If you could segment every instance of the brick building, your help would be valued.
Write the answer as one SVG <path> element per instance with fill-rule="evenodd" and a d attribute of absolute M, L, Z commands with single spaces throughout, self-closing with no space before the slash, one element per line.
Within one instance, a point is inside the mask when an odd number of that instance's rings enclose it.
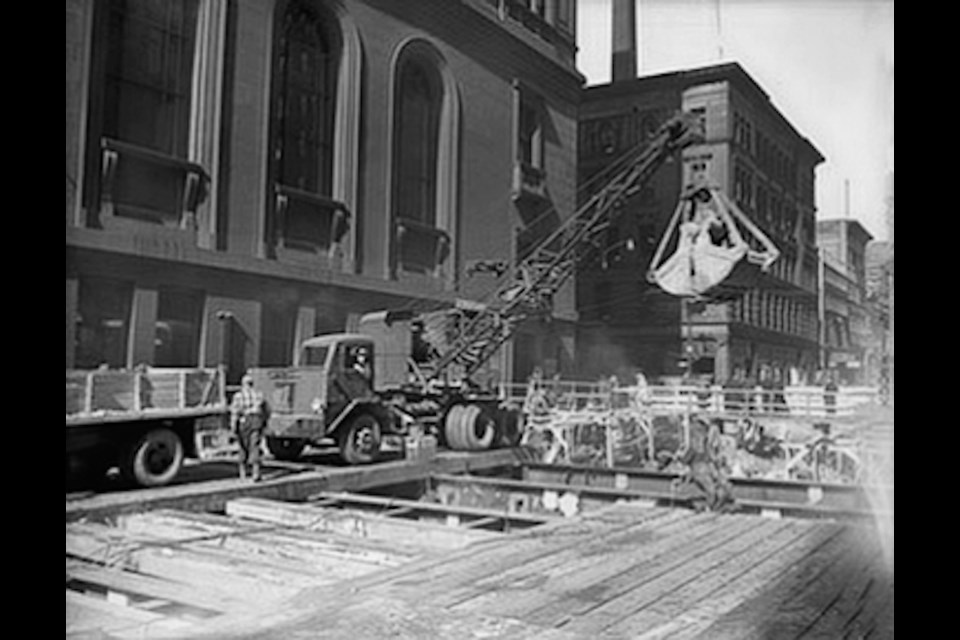
<path fill-rule="evenodd" d="M 725 381 L 738 369 L 757 378 L 774 370 L 795 381 L 808 376 L 818 368 L 817 284 L 818 280 L 814 193 L 815 167 L 824 160 L 819 151 L 788 122 L 757 83 L 736 62 L 616 81 L 586 88 L 580 111 L 579 173 L 581 189 L 589 189 L 594 176 L 679 109 L 701 114 L 707 135 L 704 143 L 683 150 L 682 162 L 665 165 L 648 185 L 627 202 L 617 225 L 611 228 L 602 269 L 584 269 L 578 279 L 581 326 L 578 342 L 585 366 L 594 373 L 640 368 L 652 375 L 681 375 L 686 344 L 694 373 L 714 376 L 717 381 Z M 681 189 L 698 175 L 719 186 L 776 244 L 782 255 L 754 290 L 736 302 L 684 304 L 645 281 L 645 272 L 677 203 Z"/>
<path fill-rule="evenodd" d="M 866 384 L 870 382 L 868 372 L 875 358 L 871 346 L 871 312 L 867 299 L 868 282 L 867 261 L 867 245 L 873 237 L 857 220 L 846 218 L 817 221 L 817 242 L 824 263 L 822 281 L 821 337 L 824 367 L 836 371 L 844 384 Z"/>
<path fill-rule="evenodd" d="M 465 274 L 478 259 L 514 260 L 517 250 L 573 211 L 578 97 L 584 80 L 574 67 L 576 0 L 499 1 L 495 0 L 67 0 L 66 9 L 66 367 L 212 365 L 224 360 L 234 381 L 246 366 L 288 364 L 299 340 L 318 333 L 345 330 L 361 313 L 384 308 L 440 306 L 483 298 L 494 287 L 491 276 Z M 575 316 L 572 285 L 558 298 L 554 321 L 525 329 L 515 347 L 492 365 L 502 373 L 525 373 L 537 358 L 570 369 Z"/>

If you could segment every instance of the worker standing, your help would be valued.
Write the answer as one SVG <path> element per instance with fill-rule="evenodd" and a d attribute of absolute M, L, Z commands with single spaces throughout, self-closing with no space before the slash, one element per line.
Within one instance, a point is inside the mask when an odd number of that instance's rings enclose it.
<path fill-rule="evenodd" d="M 260 450 L 262 434 L 265 428 L 268 410 L 262 393 L 253 388 L 253 377 L 248 373 L 243 376 L 241 383 L 241 389 L 233 396 L 230 409 L 231 415 L 231 428 L 237 436 L 240 445 L 239 474 L 241 479 L 245 479 L 248 474 L 248 468 L 253 481 L 258 483 L 261 479 L 260 462 Z"/>

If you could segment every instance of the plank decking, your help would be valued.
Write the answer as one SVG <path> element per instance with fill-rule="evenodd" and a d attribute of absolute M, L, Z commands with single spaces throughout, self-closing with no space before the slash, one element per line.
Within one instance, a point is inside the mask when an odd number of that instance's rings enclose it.
<path fill-rule="evenodd" d="M 796 638 L 893 637 L 893 579 L 873 527 L 824 521 L 761 518 L 622 504 L 510 534 L 306 505 L 246 499 L 227 504 L 230 517 L 169 511 L 128 516 L 115 526 L 67 524 L 68 638 L 104 631 L 109 637 L 418 638 Z M 113 598 L 69 588 L 78 584 L 97 584 Z"/>

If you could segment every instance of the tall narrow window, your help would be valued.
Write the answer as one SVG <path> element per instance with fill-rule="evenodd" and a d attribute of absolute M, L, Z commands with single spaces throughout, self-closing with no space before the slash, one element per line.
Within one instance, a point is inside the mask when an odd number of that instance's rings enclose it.
<path fill-rule="evenodd" d="M 126 358 L 133 291 L 132 283 L 98 278 L 80 279 L 78 297 L 79 315 L 77 329 L 75 367 L 82 369 L 90 369 L 105 364 L 111 367 L 124 367 Z"/>
<path fill-rule="evenodd" d="M 98 7 L 94 64 L 92 72 L 86 194 L 91 211 L 108 216 L 116 215 L 172 226 L 193 227 L 197 207 L 205 197 L 207 176 L 203 168 L 188 159 L 191 139 L 193 95 L 197 80 L 198 36 L 200 0 L 103 0 Z"/>
<path fill-rule="evenodd" d="M 519 160 L 529 166 L 538 169 L 543 169 L 543 145 L 542 126 L 539 105 L 536 100 L 522 90 L 520 94 L 518 143 L 519 149 Z"/>
<path fill-rule="evenodd" d="M 107 35 L 108 49 L 106 66 L 103 132 L 105 136 L 177 157 L 186 158 L 189 138 L 191 91 L 193 75 L 198 0 L 110 0 Z"/>
<path fill-rule="evenodd" d="M 329 196 L 332 192 L 333 138 L 333 124 L 337 56 L 333 40 L 324 28 L 319 15 L 305 2 L 297 0 L 290 2 L 284 15 L 278 60 L 280 89 L 276 95 L 275 117 L 277 129 L 275 138 L 276 180 L 281 184 L 313 193 Z"/>
<path fill-rule="evenodd" d="M 398 217 L 420 223 L 426 226 L 436 226 L 436 204 L 437 152 L 439 129 L 439 116 L 441 101 L 440 81 L 436 72 L 428 65 L 418 59 L 408 59 L 400 68 L 397 95 L 398 110 L 396 115 L 397 135 L 395 147 L 395 169 L 397 177 L 395 181 L 396 199 L 395 211 Z"/>
<path fill-rule="evenodd" d="M 342 38 L 335 19 L 307 0 L 292 0 L 278 5 L 273 94 L 271 144 L 272 215 L 268 225 L 268 253 L 273 254 L 277 248 L 292 249 L 314 253 L 322 251 L 332 253 L 347 230 L 347 211 L 344 204 L 334 199 L 334 163 L 338 74 L 342 48 Z"/>
<path fill-rule="evenodd" d="M 515 100 L 514 125 L 516 138 L 513 195 L 515 202 L 522 207 L 542 210 L 547 204 L 544 140 L 544 128 L 547 121 L 547 111 L 543 98 L 520 82 L 515 82 Z M 610 130 L 611 145 L 618 146 L 625 143 L 624 134 L 627 129 L 622 122 Z"/>
<path fill-rule="evenodd" d="M 445 170 L 439 161 L 444 125 L 448 117 L 444 108 L 447 98 L 437 61 L 430 49 L 416 45 L 399 56 L 395 81 L 392 188 L 392 207 L 394 226 L 393 269 L 435 276 L 441 276 L 441 267 L 449 253 L 450 241 L 445 229 L 450 223 L 450 202 L 447 198 L 441 211 L 438 198 L 443 188 L 449 189 L 448 180 L 440 182 Z"/>

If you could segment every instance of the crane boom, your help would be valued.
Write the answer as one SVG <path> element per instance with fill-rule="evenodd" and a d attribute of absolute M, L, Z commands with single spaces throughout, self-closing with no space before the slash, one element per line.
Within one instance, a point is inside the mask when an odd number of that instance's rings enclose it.
<path fill-rule="evenodd" d="M 512 336 L 519 325 L 533 314 L 549 311 L 553 297 L 573 274 L 578 260 L 592 248 L 597 247 L 600 236 L 609 225 L 613 210 L 625 198 L 640 188 L 672 154 L 703 139 L 700 121 L 692 114 L 680 113 L 664 123 L 648 143 L 638 148 L 623 168 L 571 216 L 540 242 L 517 266 L 512 276 L 497 289 L 492 303 L 468 321 L 450 346 L 435 362 L 429 377 L 438 380 L 452 365 L 460 365 L 467 378 L 478 370 Z"/>

